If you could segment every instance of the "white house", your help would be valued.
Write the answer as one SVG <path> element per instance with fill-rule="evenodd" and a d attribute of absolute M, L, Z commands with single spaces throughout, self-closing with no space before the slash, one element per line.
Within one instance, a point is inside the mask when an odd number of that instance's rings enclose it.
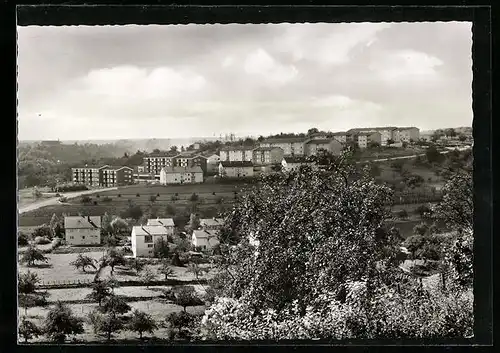
<path fill-rule="evenodd" d="M 131 241 L 131 245 L 133 257 L 152 257 L 154 254 L 154 244 L 158 239 L 162 238 L 167 242 L 168 229 L 164 226 L 160 225 L 158 226 L 155 225 L 151 226 L 135 226 L 132 228 Z"/>
<path fill-rule="evenodd" d="M 162 168 L 160 172 L 160 183 L 165 185 L 168 184 L 186 184 L 203 183 L 203 170 L 198 166 L 193 167 L 178 167 Z"/>
<path fill-rule="evenodd" d="M 201 229 L 210 230 L 220 230 L 223 224 L 223 223 L 222 219 L 210 218 L 206 219 L 200 219 L 200 227 Z"/>
<path fill-rule="evenodd" d="M 203 250 L 211 250 L 212 248 L 220 243 L 218 239 L 218 231 L 212 230 L 194 230 L 192 234 L 192 244 L 195 248 L 199 247 Z"/>
<path fill-rule="evenodd" d="M 66 243 L 70 245 L 98 245 L 101 241 L 100 235 L 101 231 L 101 216 L 66 216 L 64 220 L 65 235 Z"/>
<path fill-rule="evenodd" d="M 244 177 L 250 177 L 254 176 L 254 168 L 253 163 L 248 161 L 242 162 L 227 162 L 221 161 L 219 164 L 219 175 L 222 177 L 237 177 L 235 178 Z"/>
<path fill-rule="evenodd" d="M 157 218 L 155 219 L 148 219 L 147 222 L 147 226 L 161 226 L 165 227 L 168 235 L 173 235 L 175 226 L 174 222 L 172 218 Z"/>
<path fill-rule="evenodd" d="M 281 164 L 282 164 L 282 170 L 287 172 L 292 171 L 298 170 L 301 166 L 307 165 L 312 167 L 315 170 L 316 166 L 314 162 L 308 161 L 305 157 L 299 156 L 290 156 L 288 157 L 284 157 Z"/>

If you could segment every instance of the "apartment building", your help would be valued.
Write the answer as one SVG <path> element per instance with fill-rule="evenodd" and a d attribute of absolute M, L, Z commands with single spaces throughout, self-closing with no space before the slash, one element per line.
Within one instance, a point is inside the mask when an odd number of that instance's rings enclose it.
<path fill-rule="evenodd" d="M 203 170 L 198 166 L 193 167 L 167 167 L 163 168 L 160 172 L 160 183 L 165 185 L 170 184 L 188 184 L 203 183 L 204 180 L 203 175 Z"/>
<path fill-rule="evenodd" d="M 87 165 L 83 167 L 72 168 L 72 179 L 73 183 L 86 185 L 91 186 L 101 186 L 101 182 L 102 178 L 101 173 L 101 169 L 108 167 L 109 166 L 91 166 Z"/>
<path fill-rule="evenodd" d="M 317 154 L 318 150 L 322 149 L 327 151 L 335 155 L 340 155 L 344 146 L 338 141 L 332 138 L 333 139 L 312 139 L 305 143 L 305 152 L 306 156 L 312 156 Z"/>
<path fill-rule="evenodd" d="M 100 170 L 101 174 L 101 185 L 105 187 L 112 187 L 128 185 L 133 184 L 134 179 L 133 178 L 133 169 L 129 167 L 125 166 L 106 166 Z"/>
<path fill-rule="evenodd" d="M 217 154 L 213 152 L 204 152 L 200 154 L 200 155 L 206 159 L 206 171 L 212 173 L 217 172 L 219 163 L 220 163 L 220 156 Z"/>
<path fill-rule="evenodd" d="M 180 153 L 174 152 L 164 152 L 162 153 L 152 153 L 148 155 L 143 157 L 144 167 L 146 173 L 155 175 L 155 176 L 159 175 L 162 168 L 175 166 L 174 158 Z"/>
<path fill-rule="evenodd" d="M 212 250 L 214 246 L 218 245 L 220 242 L 218 238 L 218 231 L 212 230 L 208 230 L 205 229 L 201 230 L 194 230 L 192 234 L 191 241 L 192 245 L 196 248 L 200 248 L 202 250 Z"/>
<path fill-rule="evenodd" d="M 101 241 L 100 235 L 101 231 L 101 216 L 66 216 L 64 219 L 65 237 L 66 243 L 70 245 L 98 245 Z"/>
<path fill-rule="evenodd" d="M 397 129 L 397 127 L 391 126 L 389 127 L 377 127 L 357 128 L 351 129 L 347 131 L 347 133 L 354 136 L 360 133 L 369 133 L 378 132 L 380 135 L 380 142 L 379 142 L 381 146 L 385 146 L 387 145 L 387 141 L 390 140 L 397 141 L 395 140 L 395 136 L 394 134 Z"/>
<path fill-rule="evenodd" d="M 279 164 L 283 158 L 284 152 L 282 148 L 278 147 L 259 147 L 253 150 L 253 156 L 252 160 L 255 165 L 260 165 Z"/>
<path fill-rule="evenodd" d="M 250 177 L 254 176 L 254 167 L 252 162 L 248 161 L 236 161 L 232 162 L 222 161 L 219 164 L 219 177 L 237 177 L 235 178 L 243 177 Z"/>
<path fill-rule="evenodd" d="M 420 131 L 418 128 L 414 127 L 401 127 L 394 130 L 394 138 L 393 138 L 395 142 L 405 142 L 409 143 L 413 141 L 418 141 L 420 137 Z"/>
<path fill-rule="evenodd" d="M 347 143 L 347 139 L 348 133 L 346 132 L 333 132 L 335 133 L 331 133 L 331 135 L 333 138 L 335 140 L 343 144 L 345 144 Z"/>
<path fill-rule="evenodd" d="M 146 225 L 149 226 L 161 226 L 165 227 L 167 236 L 168 235 L 173 235 L 174 231 L 175 225 L 173 218 L 157 218 L 153 219 L 148 219 Z"/>
<path fill-rule="evenodd" d="M 378 132 L 360 132 L 362 133 L 357 133 L 353 135 L 353 140 L 357 143 L 358 147 L 362 149 L 367 148 L 370 144 L 371 143 L 376 143 L 381 144 L 381 134 Z"/>
<path fill-rule="evenodd" d="M 193 152 L 183 152 L 174 157 L 173 158 L 173 165 L 177 167 L 189 168 L 198 167 L 202 169 L 203 173 L 207 173 L 207 158 L 200 154 Z"/>
<path fill-rule="evenodd" d="M 265 140 L 260 143 L 260 147 L 277 147 L 281 148 L 284 152 L 284 156 L 305 155 L 305 143 L 310 139 L 305 137 L 281 137 L 283 138 L 277 137 L 279 138 L 270 138 Z"/>
<path fill-rule="evenodd" d="M 314 162 L 308 161 L 306 157 L 302 156 L 285 156 L 282 161 L 282 170 L 286 172 L 296 171 L 297 170 L 302 166 L 306 166 L 306 165 L 311 167 L 316 170 L 316 166 Z"/>
<path fill-rule="evenodd" d="M 245 146 L 228 146 L 220 149 L 220 161 L 229 162 L 252 162 L 253 158 L 253 152 L 252 152 L 255 147 Z"/>

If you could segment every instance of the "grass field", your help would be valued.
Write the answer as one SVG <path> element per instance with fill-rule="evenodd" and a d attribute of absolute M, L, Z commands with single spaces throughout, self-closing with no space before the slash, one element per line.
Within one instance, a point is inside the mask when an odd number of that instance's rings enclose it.
<path fill-rule="evenodd" d="M 42 201 L 51 197 L 53 196 L 43 195 L 37 199 L 33 196 L 33 188 L 25 188 L 27 189 L 22 189 L 18 191 L 18 207 L 22 207 L 29 204 L 33 203 L 37 201 Z M 39 191 L 43 193 L 43 192 L 47 192 L 50 190 L 47 188 L 38 188 Z"/>

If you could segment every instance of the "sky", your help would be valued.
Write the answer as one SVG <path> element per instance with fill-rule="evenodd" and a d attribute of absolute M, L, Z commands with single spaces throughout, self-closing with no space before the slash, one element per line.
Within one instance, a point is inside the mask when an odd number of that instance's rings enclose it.
<path fill-rule="evenodd" d="M 275 134 L 281 132 L 304 132 L 313 127 L 327 131 L 344 131 L 350 128 L 370 126 L 418 126 L 422 131 L 446 127 L 472 126 L 472 25 L 468 22 L 267 24 L 112 26 L 36 26 L 18 27 L 18 140 L 60 140 L 209 137 L 232 133 L 238 136 Z"/>

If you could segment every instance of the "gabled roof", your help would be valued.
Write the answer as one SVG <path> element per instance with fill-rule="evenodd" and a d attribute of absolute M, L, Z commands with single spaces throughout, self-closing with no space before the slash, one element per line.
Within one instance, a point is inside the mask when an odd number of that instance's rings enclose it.
<path fill-rule="evenodd" d="M 155 235 L 166 235 L 167 233 L 165 226 L 151 226 L 145 225 L 147 226 L 134 226 L 132 230 L 132 234 L 135 234 L 136 236 Z"/>
<path fill-rule="evenodd" d="M 278 147 L 274 147 L 270 146 L 272 147 L 259 147 L 254 149 L 254 151 L 269 151 L 278 149 L 282 150 L 282 148 Z"/>
<path fill-rule="evenodd" d="M 313 163 L 312 161 L 308 161 L 306 157 L 302 156 L 286 156 L 288 157 L 284 157 L 284 159 L 286 162 L 287 163 Z"/>
<path fill-rule="evenodd" d="M 126 169 L 133 170 L 133 168 L 126 166 L 107 166 L 103 167 L 103 169 L 116 170 Z"/>
<path fill-rule="evenodd" d="M 92 164 L 87 164 L 87 165 L 75 167 L 71 169 L 101 169 L 109 167 L 108 165 L 100 166 L 102 165 Z"/>
<path fill-rule="evenodd" d="M 101 216 L 68 216 L 64 218 L 64 229 L 97 229 L 101 227 Z"/>
<path fill-rule="evenodd" d="M 164 167 L 160 170 L 163 171 L 167 174 L 178 173 L 203 173 L 203 171 L 200 166 L 188 167 L 184 167 L 176 166 L 174 167 Z"/>
<path fill-rule="evenodd" d="M 231 168 L 232 167 L 253 167 L 253 163 L 249 161 L 221 161 L 220 163 L 223 167 L 227 168 L 227 167 Z"/>
<path fill-rule="evenodd" d="M 314 139 L 316 140 L 312 140 L 305 143 L 308 144 L 328 144 L 334 142 L 334 143 L 338 141 L 336 141 L 331 139 Z"/>
<path fill-rule="evenodd" d="M 344 136 L 349 134 L 346 132 L 332 132 L 334 133 L 329 133 L 329 135 L 334 136 Z"/>
<path fill-rule="evenodd" d="M 211 226 L 215 226 L 224 224 L 222 223 L 224 222 L 220 219 L 208 218 L 206 219 L 200 219 L 200 225 Z"/>
<path fill-rule="evenodd" d="M 273 138 L 270 138 L 266 139 L 260 143 L 278 143 L 276 144 L 283 143 L 293 143 L 304 142 L 309 139 L 306 137 L 277 137 Z"/>
<path fill-rule="evenodd" d="M 148 219 L 147 222 L 147 226 L 166 226 L 171 227 L 175 226 L 174 222 L 172 218 L 156 218 L 154 219 Z"/>
<path fill-rule="evenodd" d="M 193 232 L 193 236 L 195 236 L 197 238 L 217 238 L 218 234 L 218 231 L 212 230 L 194 230 Z"/>
<path fill-rule="evenodd" d="M 205 151 L 198 154 L 201 155 L 203 157 L 207 158 L 211 157 L 215 155 L 215 156 L 219 157 L 219 154 L 213 151 Z"/>

